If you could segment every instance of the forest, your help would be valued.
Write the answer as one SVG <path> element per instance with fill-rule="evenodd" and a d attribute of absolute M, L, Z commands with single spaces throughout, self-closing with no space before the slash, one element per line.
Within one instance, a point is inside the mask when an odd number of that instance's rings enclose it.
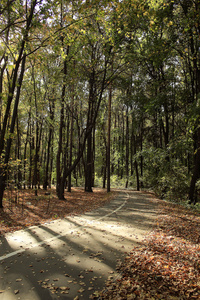
<path fill-rule="evenodd" d="M 110 191 L 111 187 L 119 187 L 152 190 L 162 198 L 182 201 L 187 200 L 194 204 L 198 201 L 198 193 L 200 186 L 200 54 L 200 0 L 92 0 L 81 1 L 59 0 L 1 0 L 0 7 L 0 207 L 3 208 L 4 193 L 9 186 L 13 186 L 17 189 L 33 189 L 37 195 L 38 189 L 48 190 L 55 185 L 58 199 L 64 199 L 64 190 L 70 192 L 72 186 L 84 186 L 86 192 L 92 192 L 94 186 L 100 186 Z"/>

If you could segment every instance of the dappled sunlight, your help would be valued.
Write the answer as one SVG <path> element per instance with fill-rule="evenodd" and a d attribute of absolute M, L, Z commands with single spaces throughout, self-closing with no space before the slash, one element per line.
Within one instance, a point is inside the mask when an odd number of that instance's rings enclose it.
<path fill-rule="evenodd" d="M 105 190 L 101 189 L 95 188 L 93 193 L 89 194 L 84 192 L 84 189 L 80 188 L 72 188 L 71 193 L 65 192 L 66 201 L 61 201 L 56 198 L 56 188 L 49 189 L 50 195 L 45 195 L 46 191 L 42 189 L 38 190 L 36 197 L 33 189 L 23 189 L 18 191 L 18 199 L 16 203 L 14 193 L 11 198 L 9 192 L 5 190 L 4 209 L 0 211 L 0 235 L 17 230 L 35 225 L 48 223 L 59 218 L 63 218 L 67 215 L 74 214 L 81 214 L 87 211 L 93 210 L 101 206 L 110 201 L 114 196 L 115 192 L 113 192 L 108 195 Z"/>
<path fill-rule="evenodd" d="M 140 217 L 139 210 L 139 205 L 135 205 L 133 199 L 127 196 L 118 198 L 105 207 L 101 208 L 93 212 L 88 212 L 80 216 L 68 216 L 63 219 L 53 221 L 39 226 L 28 227 L 25 231 L 20 231 L 7 235 L 5 243 L 9 245 L 9 257 L 2 262 L 8 266 L 6 275 L 8 282 L 14 274 L 21 274 L 21 262 L 23 262 L 23 271 L 27 278 L 22 280 L 29 290 L 28 296 L 33 294 L 30 288 L 31 284 L 42 290 L 43 295 L 43 299 L 52 299 L 54 294 L 62 298 L 69 294 L 70 300 L 77 295 L 84 295 L 85 299 L 89 299 L 89 296 L 93 291 L 102 289 L 105 283 L 108 278 L 115 278 L 120 275 L 115 271 L 117 265 L 135 245 L 141 244 L 145 233 L 151 227 L 155 212 L 141 209 L 142 212 Z"/>
<path fill-rule="evenodd" d="M 14 233 L 15 234 L 10 234 L 10 235 L 6 237 L 8 242 L 11 247 L 16 249 L 21 248 L 26 248 L 35 244 L 37 241 L 36 237 L 34 237 L 31 233 L 26 230 L 26 231 L 21 230 Z"/>

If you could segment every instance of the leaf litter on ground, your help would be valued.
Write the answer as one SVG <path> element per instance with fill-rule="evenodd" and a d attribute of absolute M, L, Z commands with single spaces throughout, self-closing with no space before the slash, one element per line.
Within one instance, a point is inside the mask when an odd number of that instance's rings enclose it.
<path fill-rule="evenodd" d="M 200 214 L 193 211 L 174 204 L 156 200 L 157 206 L 159 203 L 159 210 L 156 227 L 144 240 L 142 246 L 135 247 L 127 256 L 124 262 L 118 266 L 118 271 L 121 275 L 115 281 L 110 277 L 104 290 L 100 291 L 96 291 L 91 295 L 91 299 L 108 299 L 112 300 L 133 299 L 193 299 L 200 299 Z M 46 196 L 44 190 L 39 190 L 36 197 L 33 190 L 24 190 L 20 192 L 17 198 L 9 199 L 9 192 L 5 193 L 4 203 L 4 209 L 0 211 L 0 235 L 33 225 L 39 224 L 59 218 L 63 218 L 67 215 L 81 214 L 96 208 L 102 206 L 113 198 L 116 193 L 107 194 L 105 190 L 100 189 L 96 189 L 94 193 L 85 193 L 83 189 L 73 189 L 71 193 L 66 193 L 66 201 L 61 201 L 57 200 L 55 190 L 52 189 L 49 196 Z M 56 290 L 52 285 L 50 287 L 54 292 L 59 290 L 63 293 L 68 293 L 68 287 L 61 287 Z M 1 289 L 0 293 L 5 292 Z"/>
<path fill-rule="evenodd" d="M 146 299 L 163 299 L 178 299 L 200 299 L 200 214 L 189 209 L 184 208 L 178 205 L 156 200 L 159 206 L 158 215 L 156 222 L 156 227 L 144 240 L 142 246 L 137 246 L 129 253 L 124 261 L 118 267 L 118 271 L 120 275 L 116 281 L 108 280 L 107 285 L 102 291 L 95 291 L 90 298 L 99 300 Z"/>
<path fill-rule="evenodd" d="M 65 196 L 66 200 L 58 200 L 55 188 L 53 188 L 48 190 L 48 196 L 45 190 L 41 189 L 37 191 L 38 195 L 36 197 L 34 189 L 28 189 L 17 191 L 13 191 L 12 193 L 7 189 L 4 195 L 3 204 L 4 208 L 0 210 L 0 236 L 8 232 L 12 232 L 30 226 L 37 225 L 70 215 L 79 215 L 95 209 L 104 205 L 112 199 L 116 193 L 116 192 L 107 193 L 105 189 L 95 188 L 93 189 L 93 193 L 86 193 L 83 188 L 72 188 L 71 193 L 65 191 Z"/>

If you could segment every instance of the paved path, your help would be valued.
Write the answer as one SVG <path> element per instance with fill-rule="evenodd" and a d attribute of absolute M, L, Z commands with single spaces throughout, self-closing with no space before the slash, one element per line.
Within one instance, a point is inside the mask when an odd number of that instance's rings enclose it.
<path fill-rule="evenodd" d="M 122 259 L 136 244 L 141 243 L 144 235 L 148 233 L 156 217 L 156 205 L 150 202 L 151 196 L 140 192 L 126 191 L 121 191 L 117 197 L 108 204 L 103 207 L 80 216 L 68 217 L 38 226 L 30 227 L 25 230 L 21 230 L 7 235 L 0 240 L 0 300 L 14 300 L 18 299 L 29 300 L 78 299 L 88 300 L 90 295 L 97 290 L 101 290 L 105 285 L 105 281 L 110 277 L 116 278 L 118 275 L 115 270 L 118 260 Z"/>

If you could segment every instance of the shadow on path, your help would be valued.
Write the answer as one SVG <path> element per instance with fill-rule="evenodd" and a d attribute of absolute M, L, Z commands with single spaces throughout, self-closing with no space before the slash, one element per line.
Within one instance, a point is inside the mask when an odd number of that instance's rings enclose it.
<path fill-rule="evenodd" d="M 151 197 L 145 194 L 130 191 L 126 192 L 122 192 L 112 201 L 103 207 L 80 216 L 67 217 L 64 219 L 55 221 L 45 225 L 31 227 L 26 230 L 20 230 L 1 239 L 0 258 L 0 290 L 4 290 L 0 295 L 0 300 L 24 299 L 29 300 L 73 299 L 78 295 L 80 299 L 89 299 L 89 295 L 96 290 L 101 290 L 109 276 L 116 278 L 119 274 L 115 271 L 117 262 L 125 257 L 127 252 L 131 250 L 135 244 L 141 243 L 144 236 L 152 228 L 156 214 L 156 205 L 150 202 Z"/>

